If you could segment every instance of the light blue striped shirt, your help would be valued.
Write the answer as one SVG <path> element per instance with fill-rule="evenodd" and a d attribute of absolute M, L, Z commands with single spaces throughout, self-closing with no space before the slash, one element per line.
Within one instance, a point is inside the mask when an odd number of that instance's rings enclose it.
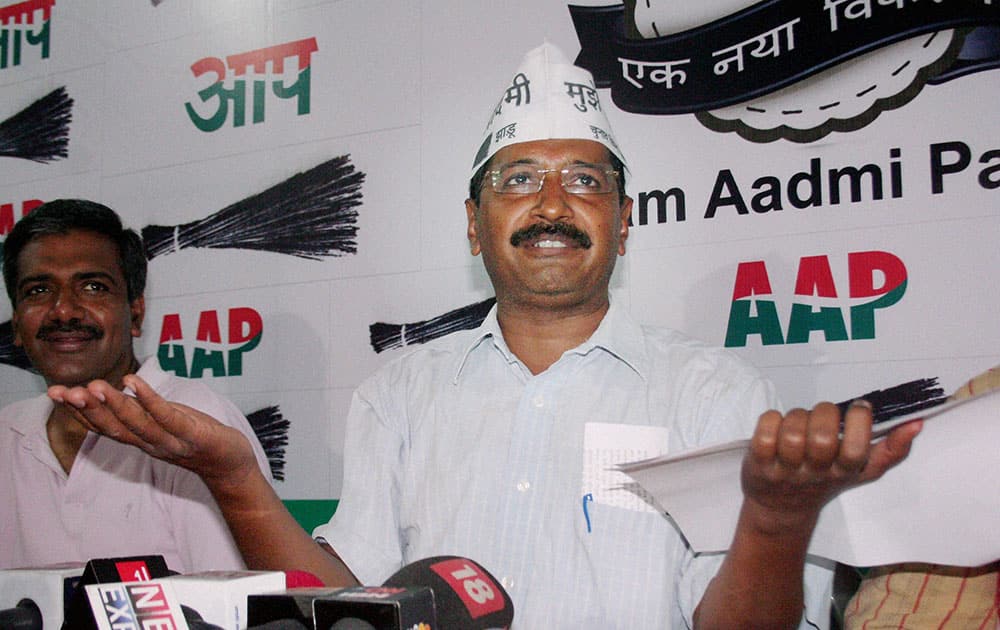
<path fill-rule="evenodd" d="M 493 308 L 481 327 L 436 340 L 385 366 L 361 385 L 355 393 L 347 423 L 344 486 L 337 515 L 313 534 L 327 540 L 364 584 L 378 584 L 406 563 L 433 555 L 452 554 L 475 559 L 499 579 L 514 601 L 515 629 L 528 630 L 555 628 L 680 628 L 690 625 L 691 616 L 722 556 L 694 556 L 670 521 L 660 514 L 589 502 L 585 515 L 581 500 L 585 423 L 594 422 L 659 426 L 665 432 L 668 452 L 750 435 L 761 411 L 778 406 L 774 388 L 761 374 L 727 351 L 707 346 L 668 329 L 640 327 L 614 302 L 592 339 L 569 351 L 543 373 L 533 376 L 505 345 Z M 830 572 L 808 569 L 809 616 L 822 628 L 827 624 Z"/>

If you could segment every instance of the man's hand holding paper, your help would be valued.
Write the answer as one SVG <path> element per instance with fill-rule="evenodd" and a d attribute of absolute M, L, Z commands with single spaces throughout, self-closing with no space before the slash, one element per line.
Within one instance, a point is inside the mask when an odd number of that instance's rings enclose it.
<path fill-rule="evenodd" d="M 808 552 L 856 566 L 918 561 L 974 566 L 1000 558 L 1000 539 L 995 534 L 1000 507 L 1000 495 L 997 491 L 997 444 L 1000 440 L 1000 392 L 992 392 L 895 419 L 896 428 L 884 439 L 872 443 L 865 465 L 852 474 L 849 467 L 858 465 L 857 455 L 841 455 L 842 450 L 857 448 L 854 421 L 861 412 L 849 412 L 844 437 L 828 465 L 827 478 L 816 472 L 831 455 L 815 444 L 809 447 L 800 425 L 823 421 L 825 429 L 811 436 L 812 440 L 831 440 L 833 435 L 822 408 L 808 416 L 794 412 L 775 430 L 775 418 L 767 418 L 757 430 L 768 432 L 759 447 L 740 441 L 619 467 L 652 494 L 678 525 L 696 551 L 722 551 L 730 546 L 743 496 L 737 481 L 743 466 L 743 484 L 750 502 L 768 501 L 764 506 L 771 510 L 806 508 L 833 496 L 820 513 Z M 909 455 L 893 468 L 914 433 L 913 420 L 926 419 L 921 435 L 912 444 Z M 774 495 L 783 483 L 809 486 L 811 478 L 816 484 L 814 491 L 789 489 L 785 500 Z M 788 443 L 779 450 L 781 431 L 786 429 Z M 876 483 L 864 483 L 882 475 Z"/>

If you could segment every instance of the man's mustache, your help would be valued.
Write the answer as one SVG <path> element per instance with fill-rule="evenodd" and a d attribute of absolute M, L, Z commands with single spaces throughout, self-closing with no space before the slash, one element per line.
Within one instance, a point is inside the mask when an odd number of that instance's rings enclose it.
<path fill-rule="evenodd" d="M 565 223 L 537 223 L 518 230 L 511 235 L 510 239 L 510 243 L 516 247 L 526 240 L 530 240 L 545 235 L 559 235 L 567 237 L 576 242 L 581 248 L 588 249 L 592 246 L 592 242 L 588 234 L 575 226 Z"/>
<path fill-rule="evenodd" d="M 76 322 L 70 322 L 63 324 L 55 324 L 45 325 L 39 328 L 36 334 L 36 338 L 40 340 L 50 340 L 53 335 L 76 334 L 83 333 L 87 339 L 94 340 L 101 339 L 104 335 L 104 331 L 95 326 L 86 325 Z"/>

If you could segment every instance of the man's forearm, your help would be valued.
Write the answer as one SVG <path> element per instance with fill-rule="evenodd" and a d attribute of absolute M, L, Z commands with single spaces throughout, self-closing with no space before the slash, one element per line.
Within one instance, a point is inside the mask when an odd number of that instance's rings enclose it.
<path fill-rule="evenodd" d="M 218 504 L 248 568 L 261 570 L 306 571 L 315 575 L 328 586 L 346 586 L 357 585 L 358 581 L 336 554 L 326 551 L 306 533 L 286 508 L 267 480 L 258 469 L 253 469 L 240 479 L 205 479 Z"/>
<path fill-rule="evenodd" d="M 796 628 L 802 619 L 804 604 L 803 578 L 806 553 L 815 521 L 803 521 L 799 518 L 775 519 L 773 514 L 765 514 L 763 509 L 748 502 L 744 502 L 732 545 L 717 575 L 707 589 L 695 613 L 695 628 Z"/>

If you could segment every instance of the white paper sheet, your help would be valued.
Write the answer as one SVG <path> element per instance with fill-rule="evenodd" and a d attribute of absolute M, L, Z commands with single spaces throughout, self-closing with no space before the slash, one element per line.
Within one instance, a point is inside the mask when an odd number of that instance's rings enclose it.
<path fill-rule="evenodd" d="M 589 422 L 585 424 L 584 445 L 584 468 L 582 478 L 582 494 L 597 503 L 637 511 L 655 512 L 645 491 L 627 490 L 622 486 L 628 485 L 634 487 L 635 483 L 624 474 L 613 468 L 616 464 L 642 458 L 651 458 L 667 451 L 668 432 L 664 427 Z"/>
<path fill-rule="evenodd" d="M 896 419 L 880 428 L 880 433 L 897 424 L 923 416 L 926 420 L 923 431 L 915 440 L 908 457 L 878 480 L 842 493 L 823 509 L 808 552 L 857 567 L 911 561 L 970 566 L 977 566 L 1000 558 L 1000 390 Z M 618 466 L 655 497 L 675 521 L 695 551 L 726 551 L 732 539 L 741 503 L 740 466 L 749 441 L 743 440 Z"/>

